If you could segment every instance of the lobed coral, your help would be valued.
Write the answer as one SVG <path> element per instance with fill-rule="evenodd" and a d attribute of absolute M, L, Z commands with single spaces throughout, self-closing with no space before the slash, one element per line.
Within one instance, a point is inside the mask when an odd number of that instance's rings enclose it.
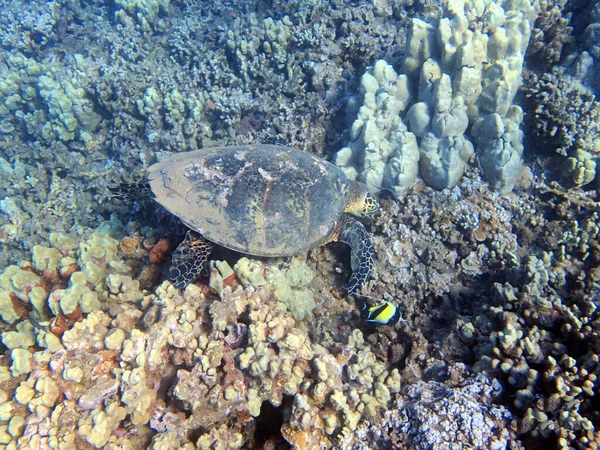
<path fill-rule="evenodd" d="M 170 5 L 170 0 L 116 0 L 116 5 L 118 8 L 115 12 L 115 19 L 126 26 L 133 26 L 137 24 L 143 32 L 162 31 L 166 25 L 159 15 L 167 13 Z"/>
<path fill-rule="evenodd" d="M 246 18 L 237 18 L 227 33 L 226 45 L 228 50 L 235 59 L 237 72 L 248 81 L 250 77 L 255 77 L 263 71 L 266 64 L 276 71 L 288 70 L 288 53 L 293 42 L 292 33 L 293 23 L 289 17 L 285 16 L 280 20 L 274 20 L 270 18 L 259 20 L 253 13 Z M 288 72 L 288 78 L 294 75 Z"/>
<path fill-rule="evenodd" d="M 2 123 L 2 132 L 7 135 L 18 128 L 33 136 L 41 138 L 48 142 L 53 140 L 70 141 L 77 137 L 86 143 L 92 140 L 92 135 L 103 118 L 94 110 L 94 105 L 88 94 L 86 81 L 88 66 L 82 55 L 73 55 L 73 69 L 67 71 L 63 68 L 55 65 L 40 64 L 35 59 L 26 57 L 20 54 L 11 54 L 4 52 L 4 63 L 0 65 L 0 72 L 6 75 L 0 86 L 0 115 Z"/>
<path fill-rule="evenodd" d="M 524 57 L 536 12 L 529 2 L 482 2 L 459 1 L 444 3 L 444 17 L 430 23 L 414 18 L 411 25 L 400 76 L 382 60 L 361 78 L 361 95 L 352 99 L 348 106 L 348 122 L 351 126 L 349 144 L 337 153 L 335 160 L 351 177 L 366 181 L 373 191 L 389 189 L 400 193 L 416 176 L 416 162 L 419 161 L 419 173 L 428 185 L 440 190 L 456 185 L 474 151 L 472 143 L 464 134 L 469 125 L 473 125 L 472 135 L 478 145 L 478 155 L 485 177 L 493 188 L 507 193 L 513 189 L 522 161 L 522 134 L 518 129 L 522 119 L 520 107 L 512 104 L 521 80 Z M 477 123 L 501 123 L 492 116 L 497 115 L 504 124 L 491 130 Z"/>
<path fill-rule="evenodd" d="M 596 178 L 597 155 L 600 151 L 600 106 L 591 90 L 583 85 L 580 79 L 564 74 L 563 70 L 557 69 L 550 73 L 546 73 L 540 76 L 531 73 L 527 81 L 527 91 L 535 106 L 536 128 L 536 134 L 561 155 L 561 175 L 570 185 L 581 186 L 592 183 Z"/>
<path fill-rule="evenodd" d="M 507 385 L 506 393 L 516 413 L 510 428 L 521 434 L 563 448 L 595 448 L 598 444 L 598 433 L 594 424 L 595 413 L 593 398 L 598 388 L 597 309 L 595 302 L 597 295 L 598 228 L 595 223 L 597 204 L 587 202 L 583 196 L 570 196 L 560 187 L 549 188 L 541 184 L 537 189 L 554 193 L 549 202 L 555 208 L 564 201 L 572 207 L 554 209 L 558 217 L 545 218 L 533 211 L 526 212 L 521 219 L 526 227 L 536 226 L 543 230 L 540 239 L 542 250 L 534 254 L 524 255 L 520 264 L 508 270 L 504 283 L 496 282 L 490 292 L 488 311 L 479 316 L 477 328 L 481 331 L 476 349 L 477 359 L 475 369 L 497 377 Z M 578 218 L 573 218 L 575 203 L 582 209 Z M 583 264 L 590 264 L 594 269 L 588 271 Z"/>
<path fill-rule="evenodd" d="M 573 39 L 572 34 L 573 29 L 570 25 L 570 21 L 572 14 L 565 12 L 565 6 L 567 2 L 564 0 L 543 0 L 539 2 L 539 12 L 532 31 L 530 44 L 527 49 L 526 57 L 527 61 L 545 70 L 551 67 L 559 62 L 562 56 L 562 52 L 565 45 L 572 43 Z"/>
<path fill-rule="evenodd" d="M 16 322 L 14 330 L 2 333 L 3 343 L 11 349 L 0 382 L 0 388 L 8 397 L 0 407 L 6 444 L 35 447 L 101 448 L 107 445 L 134 446 L 151 438 L 155 447 L 169 438 L 189 447 L 189 430 L 205 430 L 194 443 L 201 448 L 240 448 L 247 443 L 247 435 L 267 403 L 276 408 L 292 400 L 291 415 L 282 434 L 293 444 L 305 449 L 308 442 L 334 442 L 335 436 L 342 429 L 354 430 L 362 419 L 378 415 L 401 385 L 398 370 L 388 370 L 366 346 L 361 332 L 356 329 L 346 343 L 339 343 L 335 353 L 310 340 L 304 325 L 295 318 L 310 315 L 315 301 L 302 307 L 312 275 L 310 269 L 298 261 L 270 266 L 244 258 L 232 269 L 224 262 L 214 264 L 209 285 L 217 287 L 218 296 L 191 285 L 182 294 L 166 282 L 152 294 L 140 292 L 138 281 L 127 276 L 117 241 L 102 229 L 92 233 L 77 247 L 73 236 L 54 236 L 52 247 L 36 247 L 31 271 L 13 266 L 2 273 L 3 285 L 10 295 L 22 295 L 24 308 L 30 308 L 26 294 L 41 285 L 43 301 L 34 310 L 38 319 L 23 320 L 12 305 L 3 313 L 4 320 Z M 57 273 L 56 285 L 45 284 L 39 273 Z M 81 267 L 62 281 L 59 267 Z M 54 319 L 66 317 L 71 321 L 59 332 Z M 158 389 L 166 373 L 171 385 Z M 324 422 L 309 420 L 309 416 L 327 418 Z"/>

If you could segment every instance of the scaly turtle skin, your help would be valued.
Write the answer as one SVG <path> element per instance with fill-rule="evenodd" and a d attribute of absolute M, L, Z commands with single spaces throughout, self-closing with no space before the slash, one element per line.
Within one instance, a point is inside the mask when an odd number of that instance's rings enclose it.
<path fill-rule="evenodd" d="M 174 154 L 148 168 L 148 180 L 156 201 L 177 217 L 200 237 L 190 232 L 174 253 L 169 277 L 177 288 L 183 288 L 197 277 L 207 260 L 214 243 L 245 254 L 267 257 L 292 256 L 332 241 L 342 241 L 351 246 L 351 265 L 353 272 L 349 282 L 343 287 L 352 294 L 370 277 L 374 260 L 374 253 L 370 238 L 363 225 L 349 214 L 361 217 L 370 217 L 378 208 L 377 200 L 362 183 L 349 180 L 341 170 L 334 165 L 316 156 L 293 148 L 271 145 L 249 145 L 245 146 L 207 148 L 191 152 Z"/>

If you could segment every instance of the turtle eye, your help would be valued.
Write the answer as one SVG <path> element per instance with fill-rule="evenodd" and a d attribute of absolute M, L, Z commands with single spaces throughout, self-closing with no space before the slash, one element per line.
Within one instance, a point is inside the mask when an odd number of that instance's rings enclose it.
<path fill-rule="evenodd" d="M 365 192 L 364 201 L 363 212 L 365 216 L 370 217 L 375 214 L 379 207 L 378 201 L 376 196 L 369 192 Z"/>

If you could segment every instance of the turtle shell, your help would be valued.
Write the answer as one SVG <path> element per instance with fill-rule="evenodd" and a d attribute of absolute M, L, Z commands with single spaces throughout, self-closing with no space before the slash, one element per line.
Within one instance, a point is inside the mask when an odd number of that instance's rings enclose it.
<path fill-rule="evenodd" d="M 331 234 L 343 213 L 347 198 L 349 181 L 338 167 L 316 156 L 296 149 L 273 145 L 249 145 L 245 146 L 207 148 L 191 152 L 174 154 L 148 169 L 149 182 L 157 202 L 179 218 L 186 225 L 214 243 L 244 253 L 260 256 L 288 256 L 297 254 L 324 243 Z"/>

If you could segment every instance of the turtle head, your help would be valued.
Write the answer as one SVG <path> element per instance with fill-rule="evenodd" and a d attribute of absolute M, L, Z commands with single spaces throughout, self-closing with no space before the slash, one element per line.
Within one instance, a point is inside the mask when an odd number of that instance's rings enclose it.
<path fill-rule="evenodd" d="M 345 208 L 345 212 L 358 217 L 365 217 L 363 218 L 371 217 L 376 213 L 379 207 L 379 204 L 376 196 L 370 192 L 365 184 L 355 181 L 349 181 L 348 198 Z"/>

